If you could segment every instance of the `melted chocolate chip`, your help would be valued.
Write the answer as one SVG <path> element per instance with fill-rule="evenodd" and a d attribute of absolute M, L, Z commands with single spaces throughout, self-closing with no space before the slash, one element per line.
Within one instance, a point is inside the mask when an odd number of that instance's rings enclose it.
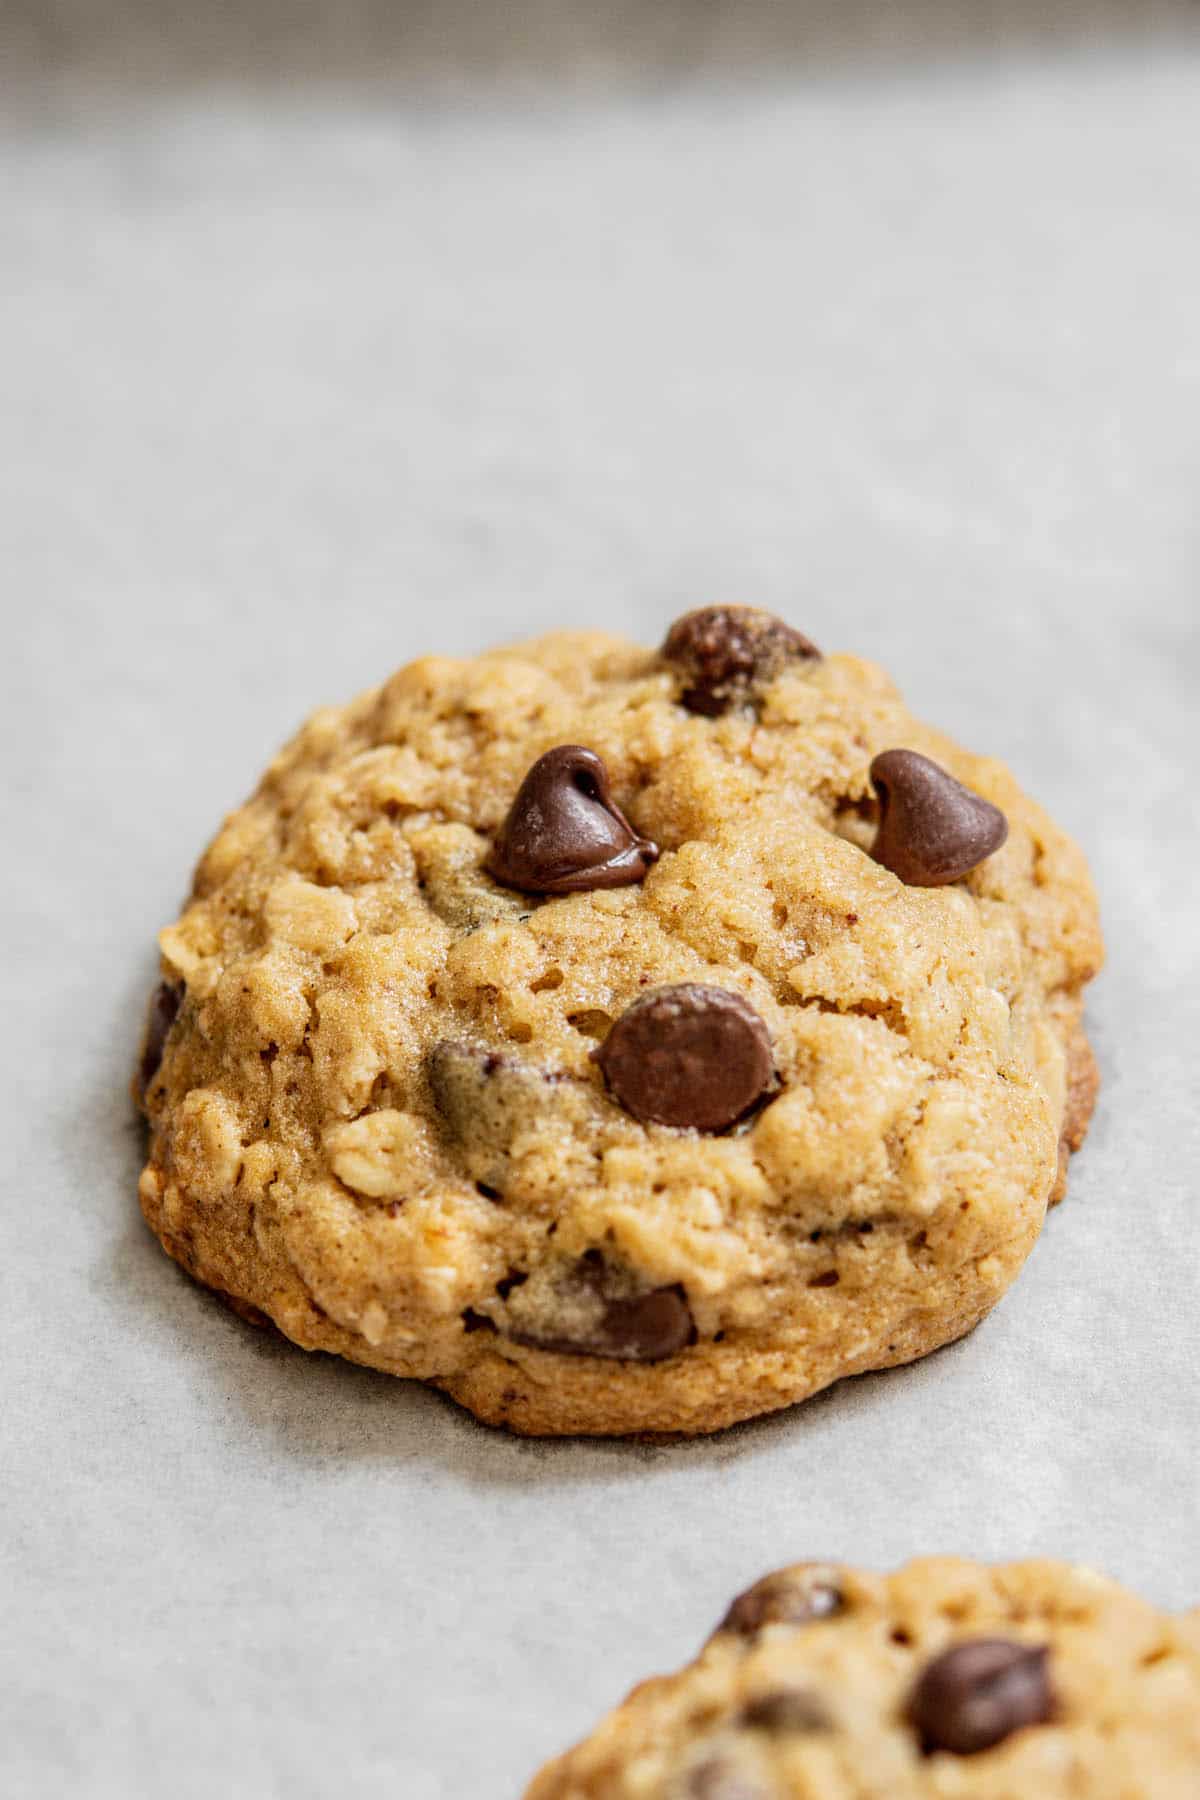
<path fill-rule="evenodd" d="M 595 1356 L 609 1359 L 651 1363 L 661 1361 L 679 1352 L 695 1339 L 694 1325 L 683 1287 L 676 1284 L 639 1293 L 620 1292 L 621 1279 L 598 1252 L 589 1252 L 577 1265 L 570 1280 L 577 1293 L 593 1299 L 590 1322 L 569 1335 L 512 1329 L 508 1333 L 515 1341 L 561 1354 Z M 566 1290 L 564 1310 L 568 1310 L 572 1294 Z"/>
<path fill-rule="evenodd" d="M 1048 1650 L 1000 1638 L 979 1638 L 957 1644 L 930 1663 L 918 1680 L 909 1704 L 909 1719 L 921 1737 L 926 1754 L 942 1750 L 961 1755 L 972 1755 L 996 1745 L 1020 1729 L 1047 1721 L 1053 1715 L 1054 1699 L 1047 1668 Z"/>
<path fill-rule="evenodd" d="M 880 800 L 881 818 L 872 856 L 910 886 L 939 886 L 954 882 L 971 871 L 1003 845 L 1008 835 L 1008 823 L 1001 810 L 957 781 L 936 763 L 912 750 L 894 749 L 875 757 L 869 772 Z"/>
<path fill-rule="evenodd" d="M 183 986 L 161 982 L 150 1000 L 142 1055 L 138 1071 L 137 1090 L 139 1102 L 143 1103 L 150 1087 L 161 1065 L 167 1039 L 180 1010 L 184 991 Z"/>
<path fill-rule="evenodd" d="M 662 647 L 661 655 L 680 670 L 686 684 L 679 698 L 691 712 L 713 717 L 753 699 L 754 690 L 772 681 L 790 661 L 819 659 L 820 653 L 810 640 L 767 611 L 741 606 L 715 606 L 692 611 L 674 622 Z"/>
<path fill-rule="evenodd" d="M 578 745 L 564 745 L 547 752 L 533 764 L 520 786 L 485 867 L 503 885 L 532 893 L 557 894 L 639 883 L 660 854 L 656 844 L 638 835 L 612 797 L 606 767 L 596 752 Z"/>
<path fill-rule="evenodd" d="M 599 1334 L 600 1354 L 647 1362 L 662 1360 L 678 1352 L 690 1342 L 695 1332 L 683 1287 L 675 1285 L 655 1289 L 644 1295 L 611 1301 L 605 1312 Z"/>
<path fill-rule="evenodd" d="M 830 1729 L 833 1722 L 824 1701 L 812 1689 L 798 1687 L 778 1690 L 756 1697 L 743 1708 L 740 1719 L 742 1725 L 763 1730 L 773 1734 L 818 1732 Z"/>
<path fill-rule="evenodd" d="M 716 1133 L 743 1119 L 775 1084 L 771 1041 L 765 1023 L 742 996 L 721 988 L 687 983 L 655 990 L 637 1001 L 617 1020 L 602 1045 L 591 1054 L 600 1066 L 611 1092 L 624 1109 L 640 1121 Z"/>
<path fill-rule="evenodd" d="M 819 1566 L 770 1574 L 735 1598 L 717 1629 L 751 1639 L 768 1626 L 777 1625 L 801 1626 L 834 1617 L 845 1609 L 845 1600 L 833 1570 Z"/>

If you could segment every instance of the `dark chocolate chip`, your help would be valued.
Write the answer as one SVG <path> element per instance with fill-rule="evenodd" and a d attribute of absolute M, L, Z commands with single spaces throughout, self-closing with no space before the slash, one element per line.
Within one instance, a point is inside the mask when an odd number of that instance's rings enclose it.
<path fill-rule="evenodd" d="M 740 1724 L 772 1733 L 800 1733 L 824 1731 L 831 1728 L 832 1720 L 829 1711 L 821 1697 L 809 1688 L 796 1687 L 778 1690 L 761 1695 L 746 1704 L 740 1715 Z"/>
<path fill-rule="evenodd" d="M 485 867 L 499 883 L 527 892 L 557 894 L 639 883 L 660 854 L 656 844 L 638 835 L 613 799 L 606 767 L 596 752 L 578 745 L 564 745 L 547 752 L 534 763 L 522 782 Z"/>
<path fill-rule="evenodd" d="M 997 807 L 963 785 L 933 761 L 908 749 L 893 749 L 874 758 L 869 773 L 880 799 L 881 817 L 872 855 L 908 885 L 939 886 L 954 882 L 971 871 L 1003 845 L 1009 832 L 1006 817 Z"/>
<path fill-rule="evenodd" d="M 722 988 L 686 983 L 649 992 L 622 1014 L 594 1055 L 612 1093 L 624 1109 L 640 1121 L 716 1133 L 725 1130 L 744 1117 L 776 1084 L 771 1041 L 764 1021 L 742 996 Z"/>
<path fill-rule="evenodd" d="M 1001 1638 L 980 1638 L 958 1643 L 928 1665 L 918 1681 L 909 1702 L 908 1717 L 919 1734 L 926 1754 L 941 1750 L 961 1755 L 972 1755 L 996 1745 L 1020 1729 L 1048 1721 L 1053 1714 L 1054 1698 L 1047 1667 L 1048 1649 Z"/>
<path fill-rule="evenodd" d="M 844 1610 L 845 1600 L 835 1574 L 827 1567 L 815 1566 L 773 1573 L 763 1578 L 735 1599 L 717 1628 L 718 1632 L 729 1632 L 750 1639 L 767 1627 L 774 1625 L 800 1626 L 831 1618 Z"/>
<path fill-rule="evenodd" d="M 569 1336 L 511 1328 L 508 1335 L 518 1342 L 560 1354 L 596 1356 L 609 1359 L 653 1363 L 675 1355 L 695 1339 L 694 1324 L 683 1287 L 675 1284 L 639 1293 L 615 1291 L 624 1283 L 597 1252 L 591 1252 L 578 1263 L 570 1278 L 576 1294 L 595 1301 L 590 1322 Z M 572 1296 L 566 1291 L 563 1298 L 569 1302 Z"/>
<path fill-rule="evenodd" d="M 691 1341 L 694 1333 L 693 1323 L 683 1287 L 674 1285 L 652 1290 L 644 1295 L 614 1300 L 608 1303 L 598 1334 L 599 1354 L 644 1362 L 658 1361 L 674 1355 Z"/>
<path fill-rule="evenodd" d="M 820 653 L 810 640 L 767 611 L 741 606 L 714 606 L 689 612 L 672 625 L 660 654 L 680 670 L 686 683 L 680 696 L 683 705 L 695 713 L 714 717 L 753 698 L 754 690 L 773 680 L 790 661 L 819 659 Z"/>
<path fill-rule="evenodd" d="M 167 1039 L 180 1010 L 184 989 L 182 985 L 161 982 L 150 1000 L 142 1054 L 138 1073 L 137 1090 L 139 1102 L 143 1102 L 161 1065 Z"/>

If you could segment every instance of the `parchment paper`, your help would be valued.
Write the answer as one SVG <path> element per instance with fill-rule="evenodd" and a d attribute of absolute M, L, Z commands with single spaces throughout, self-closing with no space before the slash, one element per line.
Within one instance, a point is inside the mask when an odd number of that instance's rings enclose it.
<path fill-rule="evenodd" d="M 1130 47 L 697 87 L 627 98 L 404 102 L 337 89 L 113 97 L 8 113 L 0 162 L 3 290 L 3 1011 L 4 1630 L 0 1633 L 0 1785 L 8 1796 L 505 1798 L 639 1677 L 687 1659 L 735 1589 L 774 1564 L 814 1553 L 885 1567 L 918 1552 L 1064 1556 L 1100 1565 L 1171 1607 L 1200 1601 L 1197 1182 L 1200 1025 L 1196 758 L 1200 392 L 1200 52 Z M 133 1197 L 141 1143 L 125 1094 L 160 925 L 172 917 L 197 851 L 307 709 L 365 687 L 405 659 L 595 620 L 653 641 L 685 606 L 729 598 L 777 608 L 820 642 L 880 658 L 930 718 L 1006 760 L 1087 845 L 1100 888 L 1112 958 L 1090 1011 L 1105 1089 L 1070 1191 L 1011 1296 L 970 1340 L 909 1370 L 857 1381 L 789 1414 L 692 1445 L 524 1444 L 481 1428 L 434 1394 L 293 1350 L 231 1317 L 178 1274 L 141 1226 Z"/>

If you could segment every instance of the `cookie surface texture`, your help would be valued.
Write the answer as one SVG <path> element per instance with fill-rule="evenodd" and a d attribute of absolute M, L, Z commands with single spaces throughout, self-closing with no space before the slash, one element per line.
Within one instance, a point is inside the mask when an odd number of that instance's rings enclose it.
<path fill-rule="evenodd" d="M 885 1578 L 832 1565 L 800 1564 L 767 1577 L 736 1602 L 694 1663 L 676 1675 L 645 1681 L 579 1746 L 540 1772 L 525 1800 L 961 1800 L 1187 1800 L 1200 1791 L 1200 1619 L 1165 1616 L 1098 1573 L 1046 1560 L 991 1567 L 931 1557 Z"/>
<path fill-rule="evenodd" d="M 468 660 L 420 659 L 347 706 L 318 712 L 283 751 L 202 857 L 183 916 L 161 934 L 162 977 L 135 1084 L 151 1130 L 140 1203 L 161 1243 L 193 1275 L 304 1345 L 439 1385 L 483 1420 L 535 1434 L 710 1431 L 802 1399 L 841 1377 L 913 1359 L 969 1331 L 1001 1296 L 1030 1252 L 1088 1122 L 1097 1079 L 1081 1024 L 1082 990 L 1102 959 L 1095 899 L 1081 853 L 998 762 L 974 757 L 913 719 L 884 673 L 852 655 L 821 656 L 799 635 L 741 621 L 726 654 L 727 608 L 668 655 L 598 634 L 561 634 Z M 881 811 L 871 763 L 895 748 L 917 753 L 1005 816 L 1005 841 L 955 880 L 918 886 L 875 857 Z M 910 825 L 892 817 L 887 855 L 902 868 Z M 998 839 L 958 831 L 958 866 Z"/>

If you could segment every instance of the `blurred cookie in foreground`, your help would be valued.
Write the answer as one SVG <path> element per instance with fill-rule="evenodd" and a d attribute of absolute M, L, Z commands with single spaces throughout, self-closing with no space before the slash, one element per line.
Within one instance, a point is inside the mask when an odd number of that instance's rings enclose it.
<path fill-rule="evenodd" d="M 1165 1615 L 1098 1573 L 1057 1562 L 1033 1561 L 990 1567 L 954 1559 L 926 1559 L 883 1577 L 833 1564 L 799 1564 L 767 1577 L 735 1601 L 695 1661 L 676 1675 L 645 1681 L 583 1743 L 539 1773 L 525 1800 L 948 1800 L 1191 1800 L 1200 1792 L 1200 1615 Z"/>

